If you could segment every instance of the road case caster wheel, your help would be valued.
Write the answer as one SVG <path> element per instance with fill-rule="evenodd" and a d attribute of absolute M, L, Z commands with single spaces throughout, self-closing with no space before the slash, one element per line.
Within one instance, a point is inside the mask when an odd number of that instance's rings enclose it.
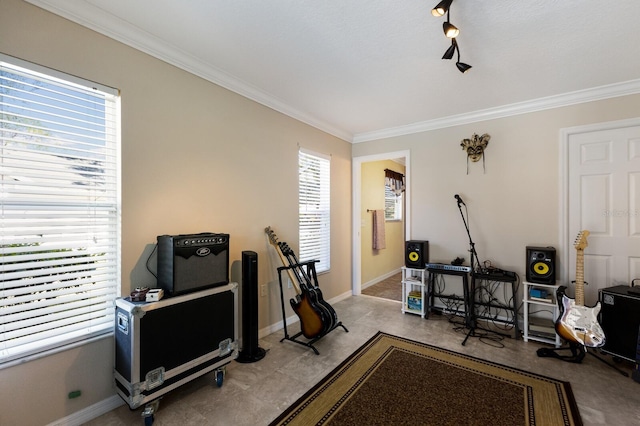
<path fill-rule="evenodd" d="M 224 379 L 225 371 L 224 369 L 217 369 L 215 375 L 216 381 L 216 385 L 220 388 L 223 384 Z"/>
<path fill-rule="evenodd" d="M 151 426 L 154 421 L 154 413 L 158 410 L 160 401 L 159 399 L 145 405 L 145 406 L 141 414 L 143 418 L 144 424 L 146 426 Z"/>

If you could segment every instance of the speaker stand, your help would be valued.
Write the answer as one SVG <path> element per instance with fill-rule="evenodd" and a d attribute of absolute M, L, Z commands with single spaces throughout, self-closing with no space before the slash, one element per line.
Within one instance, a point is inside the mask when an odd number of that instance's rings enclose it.
<path fill-rule="evenodd" d="M 618 372 L 625 377 L 629 377 L 629 374 L 614 365 L 609 363 L 592 352 L 587 350 L 584 346 L 576 343 L 569 343 L 569 347 L 559 348 L 539 348 L 536 352 L 539 357 L 551 357 L 559 359 L 563 361 L 574 363 L 581 363 L 585 357 L 585 354 L 589 354 Z M 571 352 L 571 355 L 561 355 L 560 353 L 568 350 Z"/>

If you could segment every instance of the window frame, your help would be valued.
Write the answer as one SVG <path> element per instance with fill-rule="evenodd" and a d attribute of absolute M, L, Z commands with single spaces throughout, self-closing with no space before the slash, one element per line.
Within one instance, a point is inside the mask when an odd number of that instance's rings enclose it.
<path fill-rule="evenodd" d="M 116 89 L 0 53 L 0 65 L 7 82 L 12 79 L 16 86 L 7 85 L 0 93 L 0 179 L 0 210 L 4 221 L 0 234 L 0 291 L 0 312 L 13 313 L 0 322 L 0 369 L 84 344 L 113 334 L 114 314 L 113 305 L 121 290 L 121 141 L 120 94 Z M 28 299 L 34 294 L 43 308 L 38 314 L 32 302 L 15 303 L 17 295 Z M 62 322 L 59 312 L 64 310 L 72 314 Z M 10 333 L 8 329 L 19 330 L 20 325 L 30 332 Z M 68 299 L 82 300 L 73 306 Z M 85 236 L 84 242 L 77 242 L 80 234 Z M 93 298 L 100 302 L 89 302 Z"/>
<path fill-rule="evenodd" d="M 298 185 L 299 189 L 298 198 L 299 208 L 298 215 L 299 221 L 298 225 L 299 235 L 299 261 L 304 262 L 312 260 L 317 261 L 315 265 L 317 273 L 325 273 L 330 271 L 331 263 L 331 234 L 330 230 L 331 214 L 330 202 L 331 194 L 331 156 L 300 148 L 298 154 Z M 303 161 L 314 162 L 314 176 L 303 172 Z M 311 223 L 309 219 L 315 218 L 319 221 Z M 312 191 L 305 191 L 316 188 L 320 192 Z"/>
<path fill-rule="evenodd" d="M 395 195 L 394 191 L 386 184 L 384 185 L 385 197 L 385 222 L 403 221 L 403 206 L 404 192 Z"/>

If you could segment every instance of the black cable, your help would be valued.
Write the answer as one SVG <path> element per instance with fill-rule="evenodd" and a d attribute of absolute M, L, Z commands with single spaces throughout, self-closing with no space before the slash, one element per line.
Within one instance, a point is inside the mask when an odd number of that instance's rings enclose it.
<path fill-rule="evenodd" d="M 146 266 L 147 270 L 156 278 L 157 281 L 157 274 L 156 274 L 150 269 L 149 262 L 151 258 L 157 250 L 158 244 L 156 243 L 151 253 L 148 257 L 146 261 Z"/>

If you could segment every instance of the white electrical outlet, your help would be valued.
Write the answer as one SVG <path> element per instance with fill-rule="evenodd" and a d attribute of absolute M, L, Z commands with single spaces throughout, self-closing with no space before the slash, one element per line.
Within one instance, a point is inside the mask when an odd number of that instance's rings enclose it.
<path fill-rule="evenodd" d="M 293 286 L 292 282 L 290 278 L 287 278 L 288 288 L 292 288 Z"/>
<path fill-rule="evenodd" d="M 267 288 L 266 284 L 262 284 L 264 285 L 261 285 L 261 296 L 263 297 L 267 295 Z"/>

